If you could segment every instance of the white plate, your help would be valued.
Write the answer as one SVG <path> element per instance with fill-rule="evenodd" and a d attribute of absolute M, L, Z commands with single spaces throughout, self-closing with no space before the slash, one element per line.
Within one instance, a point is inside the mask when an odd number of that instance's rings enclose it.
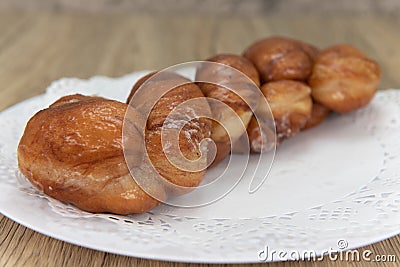
<path fill-rule="evenodd" d="M 400 233 L 400 138 L 400 90 L 388 90 L 379 92 L 369 106 L 354 113 L 340 116 L 332 116 L 320 126 L 299 134 L 279 147 L 270 175 L 259 191 L 253 194 L 247 194 L 248 179 L 244 177 L 236 188 L 223 199 L 206 207 L 186 209 L 162 205 L 151 212 L 139 215 L 123 216 L 86 213 L 47 197 L 36 191 L 19 177 L 16 159 L 16 148 L 27 120 L 37 111 L 46 107 L 61 96 L 72 93 L 95 94 L 124 101 L 133 83 L 146 72 L 138 72 L 119 78 L 95 77 L 89 80 L 62 79 L 53 83 L 44 94 L 20 103 L 0 113 L 1 136 L 0 141 L 1 158 L 0 167 L 0 213 L 34 230 L 55 238 L 86 247 L 129 256 L 172 261 L 217 263 L 241 263 L 258 262 L 258 252 L 268 246 L 269 250 L 303 251 L 312 249 L 319 255 L 330 248 L 337 249 L 338 240 L 345 240 L 348 249 L 372 243 Z"/>

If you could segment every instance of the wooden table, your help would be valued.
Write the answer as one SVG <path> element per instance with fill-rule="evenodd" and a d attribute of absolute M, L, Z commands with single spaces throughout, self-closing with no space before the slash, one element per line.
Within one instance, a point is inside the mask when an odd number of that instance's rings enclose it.
<path fill-rule="evenodd" d="M 305 16 L 232 17 L 200 17 L 132 15 L 88 15 L 1 13 L 0 18 L 0 110 L 32 96 L 42 93 L 50 82 L 61 77 L 74 77 L 87 78 L 94 75 L 118 76 L 137 70 L 162 68 L 181 62 L 204 59 L 218 52 L 240 53 L 246 46 L 257 39 L 273 34 L 287 35 L 308 41 L 322 47 L 337 43 L 349 43 L 355 45 L 380 62 L 383 70 L 383 77 L 381 88 L 400 88 L 400 37 L 399 33 L 400 17 L 368 16 Z M 124 266 L 129 265 L 152 266 L 183 266 L 186 264 L 154 261 L 120 256 L 79 247 L 47 237 L 24 227 L 0 215 L 0 266 Z M 387 263 L 381 266 L 398 266 L 400 262 L 400 235 L 361 249 L 369 249 L 376 254 L 396 254 L 398 263 Z M 271 263 L 270 266 L 318 266 L 318 262 Z M 344 266 L 349 263 L 338 261 L 334 262 L 324 259 L 324 266 Z M 352 266 L 376 266 L 375 263 L 359 262 L 351 262 Z"/>

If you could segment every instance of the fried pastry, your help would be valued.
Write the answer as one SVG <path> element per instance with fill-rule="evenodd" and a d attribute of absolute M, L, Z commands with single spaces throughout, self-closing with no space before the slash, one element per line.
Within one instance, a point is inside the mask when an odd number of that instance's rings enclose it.
<path fill-rule="evenodd" d="M 373 97 L 377 89 L 381 76 L 380 69 L 378 63 L 368 57 L 357 49 L 349 45 L 337 45 L 324 49 L 317 57 L 311 75 L 309 79 L 309 83 L 312 89 L 312 96 L 315 101 L 338 113 L 345 113 L 353 111 L 368 104 Z"/>
<path fill-rule="evenodd" d="M 178 186 L 192 188 L 198 185 L 201 181 L 205 173 L 205 168 L 207 164 L 207 158 L 201 162 L 196 162 L 200 166 L 195 166 L 194 160 L 199 159 L 202 153 L 207 154 L 207 151 L 201 150 L 200 144 L 202 140 L 210 137 L 211 131 L 211 120 L 201 115 L 207 115 L 209 118 L 211 114 L 210 108 L 201 91 L 197 85 L 189 80 L 177 74 L 169 72 L 153 72 L 140 79 L 133 87 L 127 101 L 130 105 L 135 107 L 139 111 L 149 110 L 146 126 L 145 133 L 146 148 L 151 162 L 159 174 L 171 183 Z M 191 161 L 194 169 L 204 169 L 200 171 L 188 171 L 176 166 L 169 161 L 166 154 L 168 147 L 176 141 L 184 157 Z M 169 117 L 173 111 L 188 102 L 190 107 L 179 110 L 174 118 Z M 165 131 L 165 146 L 162 145 L 162 131 Z M 186 192 L 184 189 L 173 192 L 180 194 Z M 170 157 L 174 157 L 178 153 L 170 153 Z M 156 94 L 160 94 L 158 99 L 153 98 Z M 175 136 L 177 140 L 168 140 Z M 178 165 L 184 162 L 178 162 Z M 190 116 L 189 120 L 185 121 Z"/>
<path fill-rule="evenodd" d="M 319 104 L 315 102 L 313 102 L 311 116 L 308 120 L 304 127 L 301 129 L 304 130 L 309 129 L 319 125 L 320 124 L 324 121 L 329 114 L 330 112 L 330 110 L 324 106 Z"/>
<path fill-rule="evenodd" d="M 215 143 L 217 148 L 216 156 L 212 166 L 214 166 L 224 159 L 231 152 L 231 142 L 237 141 L 246 130 L 252 116 L 251 106 L 255 107 L 257 103 L 257 98 L 255 92 L 260 83 L 258 72 L 252 63 L 242 56 L 229 54 L 220 54 L 206 60 L 225 65 L 220 67 L 214 65 L 205 65 L 197 70 L 196 77 L 200 88 L 206 97 L 216 100 L 228 106 L 236 113 L 240 120 L 236 119 L 229 110 L 223 108 L 216 102 L 209 102 L 214 119 L 212 126 L 211 137 Z M 236 93 L 226 88 L 235 88 Z M 230 66 L 234 70 L 223 66 Z M 239 70 L 243 75 L 239 74 L 236 70 Z M 211 82 L 200 82 L 202 81 L 213 81 Z M 227 129 L 222 126 L 225 125 Z"/>
<path fill-rule="evenodd" d="M 253 63 L 260 74 L 262 83 L 266 83 L 271 81 L 286 80 L 294 80 L 305 81 L 310 76 L 314 59 L 318 53 L 318 49 L 310 44 L 300 41 L 284 37 L 275 36 L 263 39 L 252 44 L 244 51 L 243 55 Z"/>
<path fill-rule="evenodd" d="M 287 80 L 282 80 L 264 84 L 261 88 L 262 93 L 266 98 L 270 106 L 275 122 L 276 131 L 278 144 L 284 140 L 293 136 L 299 132 L 304 127 L 311 116 L 312 109 L 311 88 L 302 82 Z M 250 135 L 250 144 L 256 143 L 259 138 L 257 135 Z M 252 128 L 248 128 L 248 132 L 252 133 L 257 125 L 252 123 Z M 255 147 L 261 147 L 252 145 L 252 152 L 259 152 Z"/>
<path fill-rule="evenodd" d="M 141 213 L 154 208 L 159 202 L 144 192 L 137 184 L 130 174 L 125 161 L 122 145 L 122 126 L 128 105 L 99 97 L 93 97 L 78 95 L 73 95 L 61 98 L 49 107 L 36 113 L 28 122 L 18 147 L 18 162 L 20 171 L 35 187 L 50 196 L 61 201 L 71 203 L 83 210 L 93 212 L 110 212 L 120 214 Z M 130 109 L 130 118 L 134 119 L 129 122 L 131 129 L 129 137 L 139 142 L 144 139 L 136 125 L 144 118 L 136 110 Z M 143 154 L 142 148 L 138 144 L 127 156 L 135 164 L 140 164 Z M 163 188 L 153 183 L 153 189 L 161 195 L 165 194 Z"/>
<path fill-rule="evenodd" d="M 254 115 L 251 119 L 247 129 L 247 135 L 249 142 L 250 148 L 250 152 L 255 153 L 261 153 L 269 151 L 274 148 L 276 144 L 275 133 L 273 130 L 273 125 L 270 125 L 262 121 L 258 122 Z M 244 150 L 239 146 L 237 150 L 233 151 L 236 153 L 245 153 L 249 151 Z"/>

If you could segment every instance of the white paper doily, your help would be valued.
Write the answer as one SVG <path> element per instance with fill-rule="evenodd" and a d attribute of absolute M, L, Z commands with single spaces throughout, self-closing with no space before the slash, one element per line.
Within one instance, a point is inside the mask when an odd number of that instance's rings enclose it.
<path fill-rule="evenodd" d="M 337 249 L 337 240 L 346 239 L 349 249 L 372 243 L 400 233 L 400 90 L 380 91 L 369 106 L 351 114 L 331 117 L 320 126 L 299 134 L 279 147 L 270 175 L 256 194 L 247 194 L 248 181 L 245 177 L 233 191 L 221 200 L 206 207 L 189 209 L 161 206 L 145 214 L 126 216 L 87 213 L 49 198 L 36 191 L 19 176 L 16 158 L 16 147 L 27 121 L 35 112 L 46 107 L 61 96 L 74 93 L 97 95 L 124 101 L 133 83 L 147 72 L 138 72 L 119 78 L 95 77 L 88 80 L 65 78 L 52 83 L 44 94 L 22 102 L 0 113 L 1 136 L 0 141 L 0 213 L 32 229 L 52 237 L 90 248 L 131 256 L 174 261 L 220 263 L 258 262 L 258 252 L 266 246 L 275 250 L 311 250 L 322 252 L 330 248 Z"/>

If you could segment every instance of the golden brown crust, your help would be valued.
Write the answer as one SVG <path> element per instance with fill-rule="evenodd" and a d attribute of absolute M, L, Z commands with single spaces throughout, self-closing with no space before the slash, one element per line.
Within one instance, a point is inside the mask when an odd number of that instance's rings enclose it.
<path fill-rule="evenodd" d="M 261 77 L 262 83 L 280 80 L 294 80 L 305 81 L 311 73 L 314 59 L 318 53 L 318 49 L 310 44 L 305 43 L 300 41 L 284 37 L 278 37 L 276 36 L 263 39 L 253 44 L 244 51 L 244 56 L 252 62 L 256 67 Z"/>
<path fill-rule="evenodd" d="M 93 100 L 100 98 L 100 97 L 95 96 L 91 96 L 90 98 L 87 96 L 79 94 L 73 94 L 75 95 L 70 95 L 64 96 L 57 100 L 49 106 L 50 108 L 67 104 L 78 102 L 84 100 L 86 101 Z"/>
<path fill-rule="evenodd" d="M 256 106 L 257 102 L 257 98 L 255 95 L 254 90 L 260 83 L 258 72 L 252 63 L 242 56 L 229 54 L 220 54 L 207 59 L 207 61 L 219 63 L 233 68 L 246 75 L 248 79 L 241 75 L 238 75 L 236 71 L 232 71 L 228 68 L 224 67 L 219 68 L 214 65 L 206 65 L 198 69 L 196 75 L 196 80 L 201 81 L 211 81 L 214 83 L 198 82 L 199 86 L 206 97 L 220 101 L 228 106 L 238 115 L 244 126 L 244 128 L 239 125 L 235 126 L 236 120 L 229 115 L 230 113 L 222 111 L 220 105 L 211 102 L 210 105 L 213 116 L 217 121 L 213 121 L 211 137 L 214 141 L 217 147 L 217 153 L 215 158 L 211 167 L 216 165 L 228 155 L 231 149 L 231 141 L 237 141 L 244 132 L 253 114 L 249 105 Z M 229 134 L 232 140 L 229 139 L 228 133 L 221 124 L 229 125 Z M 234 88 L 241 96 L 231 91 L 226 88 Z"/>
<path fill-rule="evenodd" d="M 259 123 L 258 122 L 255 116 L 254 115 L 251 119 L 251 120 L 247 129 L 247 134 L 249 139 L 250 151 L 254 153 L 258 153 L 265 152 L 270 150 L 275 146 L 274 142 L 276 141 L 274 137 L 274 132 L 267 124 L 263 122 Z"/>
<path fill-rule="evenodd" d="M 307 122 L 311 116 L 312 107 L 311 88 L 301 82 L 286 80 L 267 83 L 262 86 L 261 90 L 270 106 L 275 122 L 277 138 L 278 144 L 284 140 L 293 136 L 299 132 Z"/>
<path fill-rule="evenodd" d="M 331 110 L 340 113 L 350 112 L 369 103 L 376 92 L 381 76 L 379 65 L 360 51 L 349 45 L 335 45 L 322 51 L 307 43 L 284 37 L 270 37 L 252 44 L 241 56 L 230 54 L 220 54 L 206 60 L 229 66 L 246 75 L 247 79 L 224 67 L 216 68 L 205 65 L 196 70 L 196 84 L 178 74 L 167 72 L 152 72 L 138 80 L 131 91 L 126 104 L 94 96 L 73 95 L 62 97 L 47 108 L 35 114 L 28 122 L 18 147 L 18 166 L 22 173 L 37 188 L 55 199 L 73 204 L 83 210 L 93 212 L 110 212 L 120 214 L 140 213 L 152 209 L 171 194 L 184 194 L 200 184 L 206 171 L 187 171 L 175 165 L 169 160 L 178 158 L 175 153 L 170 153 L 171 158 L 167 158 L 166 151 L 171 142 L 176 142 L 184 157 L 198 167 L 205 167 L 207 162 L 196 161 L 206 151 L 199 145 L 203 139 L 211 137 L 216 144 L 217 154 L 211 166 L 218 164 L 231 152 L 231 141 L 236 142 L 238 151 L 244 152 L 240 137 L 245 137 L 246 131 L 249 138 L 251 152 L 266 152 L 274 145 L 273 126 L 257 121 L 249 106 L 256 107 L 258 100 L 254 91 L 254 84 L 260 87 L 260 79 L 264 83 L 260 89 L 269 103 L 275 121 L 277 144 L 303 130 L 316 126 L 325 120 Z M 188 121 L 181 128 L 180 123 L 190 114 L 180 111 L 174 119 L 168 117 L 174 109 L 188 101 L 206 96 L 224 103 L 234 111 L 247 129 L 240 127 L 230 113 L 203 99 L 187 109 L 196 117 L 196 108 L 228 126 L 230 135 L 220 123 L 200 116 Z M 139 186 L 130 173 L 126 161 L 146 175 L 147 168 L 144 163 L 147 155 L 157 173 L 165 180 L 161 182 L 146 176 L 140 178 L 147 183 L 146 191 L 155 193 L 159 200 L 154 199 Z M 132 144 L 128 149 L 123 150 L 122 124 L 130 129 L 125 133 Z M 171 89 L 157 100 L 154 106 L 152 101 L 156 91 Z M 147 122 L 140 112 L 149 108 Z M 242 97 L 226 88 L 236 88 Z M 200 82 L 211 79 L 214 83 Z M 168 143 L 163 148 L 162 139 Z M 162 136 L 164 130 L 168 137 Z M 175 136 L 177 140 L 167 139 Z M 178 189 L 172 185 L 184 187 Z"/>
<path fill-rule="evenodd" d="M 184 77 L 173 72 L 164 71 L 162 72 L 153 71 L 142 77 L 134 84 L 127 99 L 126 103 L 129 104 L 135 94 L 139 88 L 143 85 L 143 89 L 141 90 L 141 94 L 144 94 L 143 98 L 157 92 L 157 91 L 166 89 L 168 90 L 178 86 L 178 85 L 186 83 L 192 83 L 190 80 Z M 150 101 L 145 101 L 144 105 Z M 151 81 L 149 79 L 152 77 Z M 138 97 L 138 95 L 135 96 Z"/>
<path fill-rule="evenodd" d="M 246 58 L 242 56 L 233 54 L 219 54 L 207 59 L 206 61 L 214 62 L 229 66 L 237 70 L 238 70 L 244 74 L 252 81 L 258 86 L 260 86 L 260 81 L 259 74 L 253 63 Z M 240 80 L 231 80 L 231 82 L 243 82 L 243 78 L 242 80 L 241 77 L 237 77 Z M 212 73 L 212 75 L 218 75 L 218 73 Z M 201 77 L 204 75 L 200 74 L 200 75 L 196 77 Z M 205 72 L 208 70 L 202 70 Z M 233 78 L 236 78 L 236 76 L 233 76 Z M 215 68 L 212 69 L 215 70 Z"/>
<path fill-rule="evenodd" d="M 153 72 L 151 72 L 144 76 L 139 79 L 133 86 L 127 99 L 126 103 L 129 104 L 133 96 L 140 87 L 146 81 L 155 74 L 158 73 L 155 71 Z"/>
<path fill-rule="evenodd" d="M 360 51 L 349 45 L 336 45 L 323 50 L 316 58 L 311 77 L 309 79 L 309 83 L 312 88 L 312 95 L 315 101 L 338 113 L 343 113 L 350 112 L 364 106 L 370 102 L 376 91 L 381 77 L 379 65 Z"/>
<path fill-rule="evenodd" d="M 161 176 L 173 184 L 184 187 L 197 187 L 202 180 L 206 171 L 191 172 L 179 169 L 170 163 L 162 150 L 161 135 L 161 129 L 156 129 L 158 130 L 146 131 L 146 144 L 147 152 L 152 163 L 155 168 Z M 166 134 L 171 135 L 175 134 L 179 135 L 179 147 L 186 158 L 190 160 L 197 160 L 200 156 L 200 149 L 199 145 L 201 136 L 197 133 L 193 133 L 188 137 L 186 134 L 190 132 L 188 127 L 179 133 L 171 133 L 179 131 L 176 129 L 168 129 Z M 178 192 L 172 192 L 180 194 L 186 192 L 184 189 L 179 189 Z"/>
<path fill-rule="evenodd" d="M 38 112 L 28 122 L 18 147 L 18 160 L 20 170 L 30 181 L 34 185 L 48 195 L 62 201 L 71 203 L 83 210 L 94 212 L 109 212 L 121 214 L 140 213 L 154 208 L 159 203 L 141 190 L 129 173 L 125 160 L 122 145 L 122 126 L 128 105 L 122 103 L 97 97 L 90 97 L 79 95 L 63 97 L 48 108 Z M 136 140 L 144 140 L 139 130 L 134 127 L 142 118 L 138 112 L 130 108 L 129 112 L 134 120 L 129 122 L 131 126 L 130 137 Z M 143 151 L 137 145 L 137 149 L 129 152 L 130 160 L 139 163 L 143 155 Z M 163 188 L 154 188 L 162 194 Z"/>
<path fill-rule="evenodd" d="M 146 83 L 144 82 L 157 73 L 150 73 L 138 81 L 139 85 L 135 84 L 127 102 L 130 102 L 134 94 L 136 107 L 141 110 L 149 105 L 149 97 L 155 90 L 159 90 L 164 88 L 171 89 L 158 100 L 152 108 L 147 121 L 145 134 L 146 146 L 149 157 L 156 170 L 163 178 L 176 185 L 184 187 L 196 187 L 202 180 L 206 171 L 189 172 L 181 170 L 170 163 L 165 154 L 161 142 L 161 132 L 162 128 L 167 131 L 167 136 L 179 136 L 179 140 L 172 140 L 172 142 L 178 142 L 182 153 L 188 160 L 194 160 L 200 158 L 200 142 L 204 139 L 210 137 L 211 127 L 211 122 L 209 119 L 202 117 L 195 118 L 187 122 L 180 132 L 174 120 L 166 120 L 172 111 L 180 105 L 192 99 L 204 97 L 198 86 L 180 75 L 172 73 L 158 73 L 158 76 Z M 181 114 L 183 120 L 186 115 L 193 115 L 196 117 L 194 105 L 201 109 L 204 113 L 212 114 L 206 99 L 198 100 L 192 107 L 191 114 Z M 169 88 L 170 85 L 175 85 L 184 83 L 176 87 Z M 136 90 L 143 84 L 141 91 Z M 184 189 L 181 193 L 185 193 Z M 206 162 L 203 162 L 205 167 Z"/>
<path fill-rule="evenodd" d="M 308 120 L 306 124 L 302 129 L 302 130 L 306 130 L 314 127 L 317 126 L 323 122 L 329 114 L 330 112 L 330 110 L 324 106 L 317 103 L 313 102 L 312 110 L 310 119 Z"/>

